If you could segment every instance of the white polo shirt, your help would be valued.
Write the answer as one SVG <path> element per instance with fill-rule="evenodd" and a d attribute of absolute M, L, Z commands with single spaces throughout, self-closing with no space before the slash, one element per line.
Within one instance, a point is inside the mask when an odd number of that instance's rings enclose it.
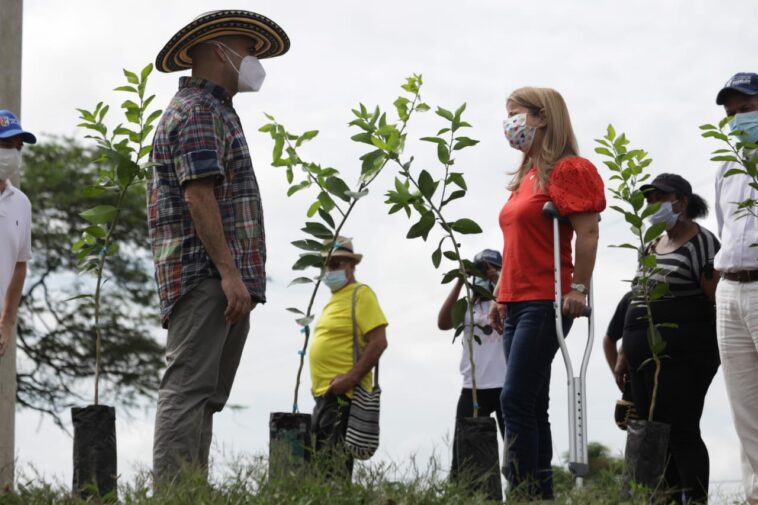
<path fill-rule="evenodd" d="M 758 218 L 750 215 L 741 217 L 735 215 L 738 211 L 737 203 L 749 199 L 758 200 L 758 191 L 750 186 L 752 179 L 742 173 L 725 177 L 727 171 L 734 168 L 742 168 L 733 162 L 725 162 L 716 176 L 716 197 L 714 206 L 721 243 L 721 250 L 715 255 L 714 265 L 715 269 L 721 272 L 733 272 L 743 270 L 758 270 L 758 248 L 751 245 L 758 242 Z"/>
<path fill-rule="evenodd" d="M 11 280 L 16 262 L 28 262 L 31 258 L 31 203 L 25 194 L 17 188 L 13 187 L 8 179 L 5 190 L 0 195 L 0 307 L 4 304 L 6 291 Z"/>

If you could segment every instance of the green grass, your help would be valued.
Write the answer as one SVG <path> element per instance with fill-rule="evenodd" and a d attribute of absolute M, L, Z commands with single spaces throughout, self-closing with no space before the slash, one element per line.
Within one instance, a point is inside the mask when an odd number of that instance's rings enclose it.
<path fill-rule="evenodd" d="M 446 473 L 435 458 L 419 465 L 412 457 L 410 462 L 401 466 L 389 463 L 357 464 L 352 482 L 328 479 L 312 465 L 308 470 L 297 469 L 269 480 L 267 474 L 268 464 L 264 457 L 239 457 L 230 464 L 223 480 L 207 484 L 197 475 L 189 475 L 179 484 L 166 489 L 159 495 L 153 495 L 149 472 L 142 472 L 131 482 L 120 482 L 119 503 L 128 504 L 181 505 L 185 504 L 228 505 L 242 504 L 303 505 L 437 505 L 473 505 L 494 503 L 446 480 Z M 556 504 L 630 505 L 667 504 L 664 500 L 651 499 L 650 493 L 640 489 L 633 490 L 631 499 L 622 502 L 620 498 L 621 481 L 617 467 L 597 469 L 582 489 L 574 489 L 571 477 L 565 470 L 557 469 L 555 476 Z M 69 486 L 45 481 L 34 474 L 19 477 L 16 492 L 0 497 L 0 504 L 47 505 L 59 505 L 113 502 L 107 499 L 86 501 L 73 497 Z M 744 503 L 735 498 L 719 497 L 718 503 L 736 505 Z"/>

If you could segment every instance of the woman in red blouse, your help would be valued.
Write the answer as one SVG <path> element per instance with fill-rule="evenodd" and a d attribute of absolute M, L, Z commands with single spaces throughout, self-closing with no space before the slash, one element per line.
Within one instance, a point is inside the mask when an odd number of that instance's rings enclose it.
<path fill-rule="evenodd" d="M 587 301 L 587 292 L 595 262 L 598 238 L 598 215 L 605 207 L 603 182 L 591 162 L 580 157 L 567 108 L 561 95 L 553 89 L 526 87 L 513 92 L 506 102 L 508 117 L 504 124 L 505 134 L 511 146 L 525 153 L 509 187 L 511 194 L 500 214 L 499 221 L 504 237 L 503 263 L 500 280 L 496 290 L 498 304 L 492 304 L 490 316 L 493 327 L 504 330 L 504 346 L 508 367 L 501 398 L 507 438 L 504 472 L 512 490 L 529 498 L 552 499 L 552 441 L 548 414 L 551 365 L 558 347 L 553 308 L 554 290 L 552 222 L 541 210 L 549 199 L 569 221 L 560 225 L 564 333 L 569 331 L 573 318 L 581 316 Z M 572 263 L 571 242 L 574 232 L 576 236 L 575 263 Z"/>

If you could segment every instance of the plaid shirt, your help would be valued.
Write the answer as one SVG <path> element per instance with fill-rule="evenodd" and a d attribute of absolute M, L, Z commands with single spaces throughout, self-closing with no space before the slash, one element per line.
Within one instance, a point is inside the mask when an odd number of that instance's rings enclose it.
<path fill-rule="evenodd" d="M 228 93 L 224 88 L 203 79 L 182 77 L 176 94 L 162 116 L 154 136 L 151 160 L 155 165 L 147 191 L 149 235 L 155 264 L 155 273 L 161 305 L 161 318 L 165 328 L 173 307 L 180 297 L 195 287 L 205 278 L 220 276 L 197 234 L 184 198 L 184 184 L 207 176 L 216 179 L 215 190 L 227 244 L 253 301 L 259 303 L 265 303 L 265 238 L 261 198 L 244 134 Z"/>

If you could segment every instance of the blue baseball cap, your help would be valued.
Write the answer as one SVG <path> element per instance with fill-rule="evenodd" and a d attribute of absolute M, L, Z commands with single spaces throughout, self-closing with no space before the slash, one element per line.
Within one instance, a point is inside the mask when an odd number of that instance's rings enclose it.
<path fill-rule="evenodd" d="M 490 249 L 485 249 L 475 255 L 474 259 L 474 263 L 479 269 L 478 265 L 485 262 L 497 267 L 497 268 L 501 268 L 502 264 L 502 255 L 498 251 Z"/>
<path fill-rule="evenodd" d="M 0 110 L 0 138 L 5 139 L 21 134 L 23 142 L 30 144 L 35 144 L 37 141 L 35 135 L 22 129 L 21 125 L 17 117 L 11 112 L 7 110 Z"/>
<path fill-rule="evenodd" d="M 727 94 L 731 91 L 735 91 L 747 95 L 758 95 L 758 74 L 754 73 L 742 72 L 736 74 L 727 81 L 723 89 L 720 90 L 717 96 L 716 101 L 717 105 L 723 105 Z"/>

